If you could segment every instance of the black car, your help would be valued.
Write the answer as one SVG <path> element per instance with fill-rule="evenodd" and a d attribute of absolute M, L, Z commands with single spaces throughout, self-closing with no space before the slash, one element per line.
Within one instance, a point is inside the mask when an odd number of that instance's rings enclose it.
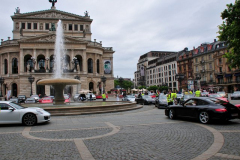
<path fill-rule="evenodd" d="M 155 107 L 158 107 L 159 109 L 162 108 L 166 108 L 168 106 L 167 97 L 166 95 L 162 94 L 160 94 L 155 100 Z"/>
<path fill-rule="evenodd" d="M 19 95 L 18 98 L 18 103 L 24 103 L 26 99 L 27 99 L 25 95 Z"/>
<path fill-rule="evenodd" d="M 155 98 L 150 97 L 152 96 L 146 95 L 142 95 L 144 96 L 138 96 L 135 100 L 138 105 L 138 103 L 143 104 L 155 104 Z"/>
<path fill-rule="evenodd" d="M 174 119 L 178 117 L 183 117 L 194 118 L 198 119 L 201 123 L 208 123 L 212 120 L 215 119 L 219 119 L 223 121 L 226 121 L 231 119 L 240 118 L 240 110 L 235 106 L 228 102 L 222 101 L 218 99 L 214 98 L 206 97 L 195 97 L 189 99 L 182 104 L 184 105 L 172 105 L 165 109 L 165 115 L 169 117 L 170 119 Z"/>

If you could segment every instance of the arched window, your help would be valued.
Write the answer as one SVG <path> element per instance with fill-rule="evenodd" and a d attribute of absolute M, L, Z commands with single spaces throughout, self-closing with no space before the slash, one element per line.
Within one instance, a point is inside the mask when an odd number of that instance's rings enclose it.
<path fill-rule="evenodd" d="M 88 59 L 88 73 L 93 73 L 93 61 L 90 57 L 90 59 Z"/>
<path fill-rule="evenodd" d="M 33 62 L 31 58 L 33 56 L 29 55 L 26 55 L 24 58 L 24 71 L 27 72 L 28 68 L 28 66 L 30 66 L 29 69 L 30 72 L 32 68 L 33 70 Z"/>
<path fill-rule="evenodd" d="M 18 74 L 18 62 L 17 58 L 13 58 L 12 61 L 12 74 Z"/>
<path fill-rule="evenodd" d="M 14 83 L 12 85 L 12 96 L 17 97 L 17 85 L 18 84 Z"/>
<path fill-rule="evenodd" d="M 89 89 L 90 91 L 94 91 L 94 87 L 92 86 L 94 86 L 92 81 L 91 83 L 90 81 L 89 85 Z"/>
<path fill-rule="evenodd" d="M 100 63 L 98 58 L 97 63 L 97 73 L 100 73 Z"/>
<path fill-rule="evenodd" d="M 45 69 L 45 56 L 43 55 L 39 55 L 37 58 L 38 69 Z"/>
<path fill-rule="evenodd" d="M 8 60 L 6 58 L 4 61 L 4 73 L 7 74 L 8 74 Z"/>
<path fill-rule="evenodd" d="M 82 56 L 78 55 L 76 55 L 76 56 L 78 63 L 79 69 L 76 69 L 82 71 L 83 70 L 82 67 Z"/>

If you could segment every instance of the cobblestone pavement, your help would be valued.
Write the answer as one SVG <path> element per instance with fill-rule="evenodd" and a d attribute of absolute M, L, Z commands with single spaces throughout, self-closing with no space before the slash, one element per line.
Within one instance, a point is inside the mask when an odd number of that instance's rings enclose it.
<path fill-rule="evenodd" d="M 153 105 L 146 105 L 141 109 L 123 112 L 100 114 L 72 116 L 58 116 L 52 117 L 50 123 L 36 125 L 32 127 L 28 127 L 20 125 L 0 125 L 0 160 L 34 160 L 38 159 L 43 160 L 57 159 L 62 160 L 126 160 L 155 160 L 164 159 L 175 160 L 179 159 L 183 160 L 193 159 L 227 160 L 240 159 L 240 120 L 233 120 L 225 124 L 221 124 L 216 122 L 207 125 L 203 125 L 193 120 L 183 120 L 185 119 L 171 120 L 164 115 L 164 110 L 155 108 Z"/>

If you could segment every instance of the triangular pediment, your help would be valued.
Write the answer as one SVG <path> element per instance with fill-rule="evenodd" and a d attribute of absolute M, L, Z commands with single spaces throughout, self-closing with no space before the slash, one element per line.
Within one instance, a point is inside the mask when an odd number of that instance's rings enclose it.
<path fill-rule="evenodd" d="M 92 21 L 89 16 L 82 16 L 66 12 L 58 10 L 52 9 L 48 10 L 46 10 L 34 12 L 25 13 L 15 14 L 16 15 L 12 16 L 12 19 L 23 19 L 21 18 L 28 19 L 55 19 L 60 20 L 58 19 L 65 20 L 79 20 L 88 21 Z"/>
<path fill-rule="evenodd" d="M 56 34 L 48 34 L 46 35 L 42 35 L 40 36 L 27 38 L 19 40 L 20 44 L 22 42 L 26 43 L 30 42 L 31 43 L 35 42 L 34 43 L 51 42 L 55 43 L 56 38 Z M 78 38 L 74 38 L 66 36 L 64 36 L 64 42 L 67 43 L 88 43 L 88 42 L 82 39 Z"/>

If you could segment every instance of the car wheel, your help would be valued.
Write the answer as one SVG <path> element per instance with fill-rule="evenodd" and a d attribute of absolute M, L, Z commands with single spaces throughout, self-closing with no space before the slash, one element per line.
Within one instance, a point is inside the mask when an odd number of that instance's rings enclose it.
<path fill-rule="evenodd" d="M 205 111 L 201 111 L 199 114 L 199 121 L 204 124 L 209 123 L 210 119 L 209 113 Z"/>
<path fill-rule="evenodd" d="M 37 121 L 37 119 L 36 115 L 35 115 L 31 113 L 28 113 L 24 115 L 22 121 L 24 125 L 29 126 L 35 125 Z"/>
<path fill-rule="evenodd" d="M 171 119 L 175 119 L 176 118 L 176 114 L 174 109 L 170 109 L 169 112 L 169 118 Z"/>

